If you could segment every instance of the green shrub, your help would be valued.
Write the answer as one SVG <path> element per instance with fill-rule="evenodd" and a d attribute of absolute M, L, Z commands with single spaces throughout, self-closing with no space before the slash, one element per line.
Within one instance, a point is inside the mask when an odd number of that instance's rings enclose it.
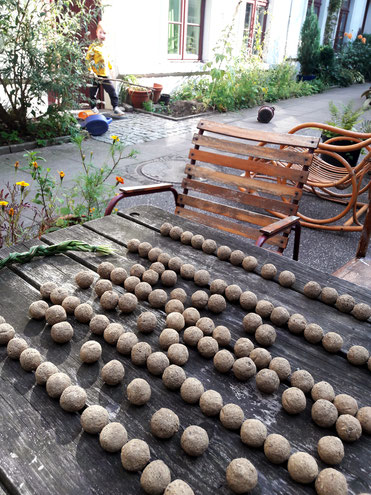
<path fill-rule="evenodd" d="M 320 33 L 317 16 L 314 11 L 312 2 L 311 8 L 308 13 L 301 29 L 300 43 L 298 50 L 298 60 L 301 66 L 301 73 L 304 75 L 311 75 L 315 73 L 318 66 L 320 54 Z"/>

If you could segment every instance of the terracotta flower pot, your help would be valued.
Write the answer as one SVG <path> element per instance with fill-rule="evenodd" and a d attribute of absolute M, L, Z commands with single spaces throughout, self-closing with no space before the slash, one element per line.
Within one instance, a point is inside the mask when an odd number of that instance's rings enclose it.
<path fill-rule="evenodd" d="M 155 83 L 153 85 L 152 97 L 150 98 L 152 99 L 154 104 L 158 103 L 163 87 L 161 84 Z"/>
<path fill-rule="evenodd" d="M 142 103 L 149 100 L 151 94 L 150 90 L 129 89 L 129 94 L 131 99 L 131 103 L 134 108 L 142 108 Z"/>

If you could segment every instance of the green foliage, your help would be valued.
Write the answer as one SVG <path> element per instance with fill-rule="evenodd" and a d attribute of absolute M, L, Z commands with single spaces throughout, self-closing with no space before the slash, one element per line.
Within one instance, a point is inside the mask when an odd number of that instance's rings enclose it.
<path fill-rule="evenodd" d="M 371 81 L 371 42 L 366 39 L 366 43 L 364 43 L 358 38 L 351 42 L 346 43 L 342 48 L 338 55 L 337 60 L 340 65 L 340 69 L 344 68 L 350 70 L 355 73 L 356 72 L 360 73 L 364 78 L 366 80 Z M 358 80 L 354 82 L 365 82 Z"/>
<path fill-rule="evenodd" d="M 148 112 L 153 112 L 153 102 L 151 101 L 144 101 L 142 104 L 143 109 Z"/>
<path fill-rule="evenodd" d="M 336 26 L 337 26 L 338 18 L 339 11 L 344 0 L 330 0 L 328 6 L 326 22 L 324 36 L 324 45 L 331 45 L 333 40 L 334 35 Z"/>
<path fill-rule="evenodd" d="M 357 124 L 361 122 L 360 116 L 364 113 L 362 108 L 357 109 L 353 109 L 353 104 L 354 103 L 350 102 L 346 105 L 341 105 L 341 107 L 337 107 L 332 101 L 329 104 L 331 119 L 325 122 L 326 124 L 346 130 L 355 130 Z M 333 137 L 336 135 L 330 131 L 323 131 L 323 134 L 328 137 Z"/>
<path fill-rule="evenodd" d="M 317 16 L 314 11 L 312 2 L 311 7 L 302 26 L 301 31 L 300 42 L 298 50 L 298 60 L 301 66 L 301 73 L 304 75 L 312 75 L 317 70 L 320 56 L 320 33 Z"/>
<path fill-rule="evenodd" d="M 30 137 L 40 141 L 45 141 L 45 145 L 49 139 L 59 136 L 73 135 L 80 131 L 76 118 L 68 111 L 62 110 L 56 105 L 50 105 L 46 113 L 38 119 L 34 121 L 29 121 L 27 125 L 27 133 Z"/>

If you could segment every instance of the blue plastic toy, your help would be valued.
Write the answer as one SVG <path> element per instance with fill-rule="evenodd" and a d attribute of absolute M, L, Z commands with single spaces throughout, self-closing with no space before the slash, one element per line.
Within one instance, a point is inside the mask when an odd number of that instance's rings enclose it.
<path fill-rule="evenodd" d="M 81 125 L 81 127 L 85 128 L 91 135 L 95 136 L 99 136 L 104 134 L 109 129 L 109 125 L 112 121 L 112 118 L 106 118 L 104 115 L 98 114 L 96 115 L 92 115 L 86 118 Z"/>

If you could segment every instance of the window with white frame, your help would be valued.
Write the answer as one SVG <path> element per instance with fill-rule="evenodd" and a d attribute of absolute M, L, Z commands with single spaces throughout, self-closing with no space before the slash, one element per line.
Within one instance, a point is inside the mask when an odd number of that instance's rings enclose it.
<path fill-rule="evenodd" d="M 202 39 L 203 29 L 204 7 L 205 0 L 169 0 L 168 27 L 168 56 L 170 59 L 191 60 L 200 60 L 202 56 Z"/>

